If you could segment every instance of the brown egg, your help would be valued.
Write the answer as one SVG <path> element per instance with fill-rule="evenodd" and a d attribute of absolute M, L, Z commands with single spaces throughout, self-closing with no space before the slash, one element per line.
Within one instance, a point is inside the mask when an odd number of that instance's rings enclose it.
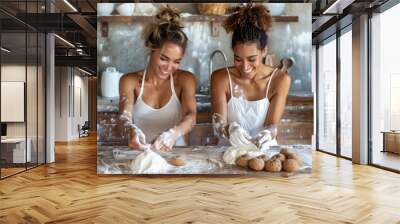
<path fill-rule="evenodd" d="M 236 159 L 235 164 L 240 167 L 247 168 L 248 164 L 248 161 L 252 158 L 247 154 L 245 154 L 240 156 Z"/>
<path fill-rule="evenodd" d="M 260 171 L 264 169 L 264 165 L 265 163 L 263 159 L 259 158 L 253 158 L 248 161 L 248 167 L 252 170 L 256 171 Z"/>
<path fill-rule="evenodd" d="M 287 159 L 295 159 L 301 167 L 302 163 L 303 165 L 303 160 L 298 155 L 294 153 L 288 153 L 286 156 Z"/>
<path fill-rule="evenodd" d="M 283 154 L 280 153 L 276 154 L 275 155 L 270 158 L 272 159 L 279 159 L 282 163 L 286 158 L 287 157 Z"/>
<path fill-rule="evenodd" d="M 282 167 L 282 162 L 278 159 L 271 159 L 273 158 L 269 159 L 269 160 L 265 162 L 265 170 L 271 172 L 277 172 L 281 171 Z"/>
<path fill-rule="evenodd" d="M 174 156 L 176 157 L 172 157 L 169 161 L 170 164 L 176 166 L 183 166 L 187 163 L 186 162 L 181 156 Z"/>
<path fill-rule="evenodd" d="M 283 162 L 283 170 L 287 172 L 293 172 L 297 171 L 300 167 L 300 166 L 297 161 L 298 160 L 292 159 L 288 159 Z"/>
<path fill-rule="evenodd" d="M 282 148 L 280 151 L 280 153 L 285 155 L 286 156 L 288 154 L 293 153 L 293 151 L 287 148 Z"/>
<path fill-rule="evenodd" d="M 257 157 L 257 158 L 261 159 L 265 162 L 270 158 L 265 154 L 263 154 Z"/>

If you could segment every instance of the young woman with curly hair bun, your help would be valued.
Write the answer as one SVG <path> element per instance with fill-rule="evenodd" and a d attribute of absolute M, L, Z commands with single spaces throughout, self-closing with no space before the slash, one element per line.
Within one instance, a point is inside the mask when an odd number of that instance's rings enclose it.
<path fill-rule="evenodd" d="M 211 90 L 212 100 L 214 129 L 217 134 L 232 141 L 232 137 L 237 142 L 245 144 L 252 142 L 259 146 L 269 145 L 273 145 L 277 144 L 276 139 L 277 132 L 276 125 L 280 120 L 283 113 L 287 97 L 290 87 L 291 80 L 287 72 L 264 64 L 262 62 L 268 51 L 268 33 L 272 24 L 272 18 L 267 7 L 263 5 L 250 5 L 235 7 L 232 13 L 224 23 L 224 27 L 228 33 L 232 33 L 232 39 L 231 44 L 234 55 L 234 62 L 232 67 L 220 69 L 212 73 L 211 84 Z"/>

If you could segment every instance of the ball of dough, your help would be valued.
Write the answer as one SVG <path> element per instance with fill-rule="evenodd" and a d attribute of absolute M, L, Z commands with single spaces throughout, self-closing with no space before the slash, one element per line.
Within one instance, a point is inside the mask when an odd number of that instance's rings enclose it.
<path fill-rule="evenodd" d="M 293 159 L 297 161 L 300 166 L 303 164 L 303 160 L 298 155 L 294 153 L 288 153 L 286 156 L 287 159 Z"/>
<path fill-rule="evenodd" d="M 244 154 L 244 155 L 239 156 L 236 160 L 235 162 L 237 166 L 245 168 L 247 168 L 248 164 L 248 162 L 251 158 L 248 154 Z"/>
<path fill-rule="evenodd" d="M 282 167 L 282 162 L 278 159 L 271 159 L 273 158 L 269 159 L 266 163 L 265 161 L 265 170 L 271 172 L 277 172 L 281 171 Z"/>
<path fill-rule="evenodd" d="M 140 153 L 131 163 L 131 169 L 134 174 L 159 174 L 166 173 L 168 169 L 168 164 L 166 160 L 161 156 L 157 153 L 150 149 L 146 149 L 146 150 Z"/>
<path fill-rule="evenodd" d="M 224 152 L 223 157 L 223 161 L 228 164 L 233 165 L 234 165 L 237 158 L 242 155 L 248 153 L 246 154 L 253 152 L 257 152 L 259 151 L 255 145 L 246 145 L 238 147 L 232 146 L 230 147 Z"/>
<path fill-rule="evenodd" d="M 265 163 L 263 159 L 257 158 L 253 158 L 248 161 L 248 167 L 253 170 L 256 171 L 260 171 L 264 169 L 264 165 Z"/>
<path fill-rule="evenodd" d="M 262 159 L 265 163 L 268 159 L 269 161 L 269 157 L 265 154 L 263 154 L 259 156 L 256 158 Z"/>
<path fill-rule="evenodd" d="M 286 158 L 287 157 L 283 154 L 280 153 L 276 154 L 275 155 L 270 158 L 272 159 L 279 159 L 282 163 Z"/>
<path fill-rule="evenodd" d="M 294 152 L 288 148 L 282 148 L 280 151 L 280 153 L 285 155 L 285 157 L 288 153 L 289 154 Z"/>
<path fill-rule="evenodd" d="M 186 162 L 181 156 L 174 156 L 176 157 L 172 157 L 169 161 L 170 164 L 176 166 L 183 166 L 187 163 Z"/>
<path fill-rule="evenodd" d="M 298 160 L 292 159 L 288 159 L 283 162 L 283 170 L 287 172 L 293 172 L 297 171 L 300 167 L 297 161 Z"/>

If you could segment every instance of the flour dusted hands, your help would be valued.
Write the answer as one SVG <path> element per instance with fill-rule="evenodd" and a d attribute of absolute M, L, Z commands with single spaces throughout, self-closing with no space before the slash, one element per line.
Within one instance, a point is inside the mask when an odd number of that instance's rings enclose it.
<path fill-rule="evenodd" d="M 268 145 L 271 141 L 275 139 L 277 134 L 277 129 L 275 125 L 268 125 L 267 128 L 259 132 L 256 137 L 252 140 L 257 147 L 259 148 L 263 148 L 263 146 Z"/>
<path fill-rule="evenodd" d="M 229 126 L 228 133 L 229 131 L 229 139 L 230 143 L 234 146 L 240 146 L 253 144 L 251 141 L 251 137 L 248 132 L 237 123 L 236 122 L 232 122 Z"/>
<path fill-rule="evenodd" d="M 171 151 L 176 141 L 181 135 L 181 134 L 176 128 L 172 128 L 167 131 L 162 133 L 155 141 L 152 146 L 152 148 L 157 149 L 163 151 Z"/>
<path fill-rule="evenodd" d="M 214 113 L 212 116 L 212 120 L 214 132 L 215 135 L 220 137 L 222 138 L 229 139 L 228 126 L 227 122 L 223 119 L 221 115 L 217 113 Z"/>
<path fill-rule="evenodd" d="M 252 144 L 251 139 L 251 137 L 248 132 L 237 123 L 238 122 L 233 122 L 230 124 L 227 123 L 220 114 L 216 113 L 215 112 L 212 116 L 212 120 L 213 124 L 214 134 L 218 136 L 229 140 L 230 143 L 234 146 L 240 146 Z"/>
<path fill-rule="evenodd" d="M 146 142 L 145 135 L 141 129 L 136 126 L 137 125 L 132 124 L 130 127 L 130 137 L 128 141 L 128 147 L 135 149 L 139 149 L 142 150 L 146 149 L 149 145 Z"/>
<path fill-rule="evenodd" d="M 135 125 L 132 121 L 132 115 L 130 112 L 124 111 L 123 112 L 119 117 L 119 121 L 126 129 L 129 133 L 128 143 L 128 147 L 135 149 L 139 149 L 142 150 L 146 149 L 149 145 L 146 142 L 145 135 L 141 129 Z"/>

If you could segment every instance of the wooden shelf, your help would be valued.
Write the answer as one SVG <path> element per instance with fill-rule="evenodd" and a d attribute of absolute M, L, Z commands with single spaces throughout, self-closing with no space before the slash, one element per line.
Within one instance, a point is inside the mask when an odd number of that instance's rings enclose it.
<path fill-rule="evenodd" d="M 277 22 L 299 22 L 299 17 L 297 16 L 273 16 L 273 17 L 276 23 Z"/>
<path fill-rule="evenodd" d="M 152 16 L 124 16 L 114 15 L 112 16 L 98 16 L 99 20 L 103 23 L 116 23 L 137 22 L 145 22 L 150 21 L 152 20 Z M 213 16 L 195 15 L 191 15 L 193 16 L 182 17 L 182 21 L 185 22 L 222 22 L 228 17 L 226 16 Z M 275 16 L 273 17 L 275 22 L 298 22 L 299 20 L 298 16 Z"/>
<path fill-rule="evenodd" d="M 152 21 L 153 17 L 151 16 L 125 16 L 114 15 L 110 16 L 99 16 L 98 19 L 102 23 L 101 27 L 102 31 L 102 37 L 108 37 L 108 27 L 109 23 L 122 23 L 143 22 L 147 22 Z M 218 29 L 215 29 L 218 25 L 224 21 L 228 16 L 216 16 L 194 15 L 182 17 L 182 22 L 210 22 L 212 27 L 212 36 L 218 36 Z M 298 16 L 274 16 L 274 22 L 298 22 L 299 20 Z"/>

